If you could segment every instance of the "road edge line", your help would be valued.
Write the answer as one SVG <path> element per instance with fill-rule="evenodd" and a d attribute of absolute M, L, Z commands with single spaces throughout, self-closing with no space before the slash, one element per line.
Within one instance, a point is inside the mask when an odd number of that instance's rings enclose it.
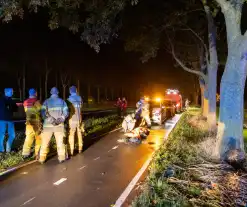
<path fill-rule="evenodd" d="M 155 153 L 154 151 L 150 157 L 149 157 L 141 168 L 135 176 L 128 185 L 120 196 L 115 203 L 114 207 L 121 207 L 124 203 L 132 191 L 134 187 L 145 171 L 149 165 L 153 158 L 153 156 Z M 173 118 L 178 117 L 177 119 L 171 128 L 165 133 L 164 140 L 166 140 L 171 132 L 173 130 L 180 119 L 182 115 L 181 113 Z"/>

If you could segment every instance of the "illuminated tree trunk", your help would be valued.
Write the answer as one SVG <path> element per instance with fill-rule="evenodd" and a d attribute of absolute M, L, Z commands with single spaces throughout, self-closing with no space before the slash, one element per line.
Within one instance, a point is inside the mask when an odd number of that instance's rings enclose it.
<path fill-rule="evenodd" d="M 207 121 L 211 130 L 213 131 L 216 130 L 216 97 L 217 79 L 218 61 L 216 45 L 216 29 L 215 25 L 210 8 L 206 5 L 204 5 L 204 10 L 205 10 L 208 22 L 208 32 L 209 50 L 209 54 L 210 58 L 209 63 L 207 66 L 207 79 L 206 90 L 207 90 L 205 94 L 207 95 L 205 102 L 205 110 L 207 110 Z M 207 102 L 208 99 L 208 104 Z"/>
<path fill-rule="evenodd" d="M 243 36 L 240 29 L 243 2 L 245 1 L 232 0 L 234 1 L 216 0 L 220 6 L 225 18 L 227 34 L 228 52 L 227 62 L 226 63 L 224 72 L 221 80 L 220 91 L 220 95 L 221 99 L 220 104 L 220 114 L 218 127 L 217 140 L 218 153 L 222 159 L 226 159 L 225 154 L 228 150 L 240 149 L 244 152 L 243 131 L 244 109 L 244 91 L 246 78 L 247 62 L 247 31 Z"/>
<path fill-rule="evenodd" d="M 210 128 L 212 131 L 216 130 L 216 96 L 217 78 L 217 67 L 215 68 L 209 68 L 208 73 L 208 85 L 207 89 L 208 95 L 208 104 L 206 100 L 205 99 L 206 105 L 208 105 L 207 119 L 208 125 L 209 123 Z"/>
<path fill-rule="evenodd" d="M 240 48 L 236 46 L 234 54 L 229 53 L 224 73 L 222 77 L 220 91 L 221 98 L 220 105 L 220 115 L 218 128 L 218 132 L 217 136 L 219 144 L 220 155 L 224 158 L 225 153 L 229 150 L 234 149 L 239 149 L 244 150 L 243 133 L 244 107 L 244 92 L 246 76 L 247 50 L 244 55 L 240 57 Z"/>

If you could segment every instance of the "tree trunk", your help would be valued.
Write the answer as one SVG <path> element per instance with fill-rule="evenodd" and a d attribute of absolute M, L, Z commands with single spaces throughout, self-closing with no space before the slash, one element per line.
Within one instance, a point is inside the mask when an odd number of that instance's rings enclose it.
<path fill-rule="evenodd" d="M 228 55 L 227 61 L 224 72 L 222 77 L 220 91 L 221 98 L 220 103 L 220 115 L 218 127 L 218 131 L 217 138 L 220 156 L 224 159 L 225 154 L 228 150 L 235 149 L 239 149 L 244 150 L 243 133 L 244 104 L 244 92 L 246 76 L 246 68 L 247 56 L 242 56 L 241 49 L 238 47 L 242 44 L 238 44 L 235 48 L 231 48 L 233 52 L 234 49 L 234 54 L 231 52 Z"/>
<path fill-rule="evenodd" d="M 48 95 L 48 71 L 46 71 L 45 76 L 45 99 L 47 99 Z"/>
<path fill-rule="evenodd" d="M 79 95 L 80 93 L 80 81 L 81 80 L 77 79 L 77 91 Z"/>
<path fill-rule="evenodd" d="M 105 88 L 105 99 L 108 100 L 107 88 Z"/>
<path fill-rule="evenodd" d="M 23 95 L 22 97 L 24 102 L 25 98 L 26 86 L 26 66 L 24 62 L 23 65 L 23 91 L 22 89 Z"/>
<path fill-rule="evenodd" d="M 66 97 L 66 86 L 63 85 L 63 98 L 65 101 Z"/>
<path fill-rule="evenodd" d="M 97 99 L 98 105 L 100 102 L 100 89 L 101 88 L 97 87 Z"/>
<path fill-rule="evenodd" d="M 40 76 L 39 83 L 39 89 L 40 87 L 39 94 L 40 98 L 39 98 L 42 103 L 42 76 Z"/>
<path fill-rule="evenodd" d="M 55 76 L 57 76 L 55 78 L 57 79 L 55 81 L 57 82 L 55 83 L 57 88 L 58 88 L 58 72 L 55 72 Z"/>
<path fill-rule="evenodd" d="M 111 89 L 111 100 L 114 101 L 114 89 Z"/>
<path fill-rule="evenodd" d="M 207 16 L 208 24 L 208 32 L 209 50 L 210 62 L 207 66 L 208 79 L 207 88 L 208 102 L 209 100 L 208 107 L 209 105 L 208 112 L 207 121 L 211 130 L 213 131 L 216 130 L 216 96 L 217 80 L 218 60 L 216 46 L 216 37 L 217 35 L 216 28 L 210 8 L 206 5 L 204 5 L 204 8 Z"/>
<path fill-rule="evenodd" d="M 216 130 L 216 96 L 217 78 L 217 68 L 213 68 L 209 67 L 208 72 L 208 85 L 207 89 L 208 95 L 208 108 L 207 121 L 211 130 L 213 131 Z"/>

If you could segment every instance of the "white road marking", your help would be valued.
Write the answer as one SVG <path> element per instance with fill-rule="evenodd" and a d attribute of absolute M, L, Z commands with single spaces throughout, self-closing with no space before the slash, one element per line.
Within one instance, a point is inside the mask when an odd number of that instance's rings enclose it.
<path fill-rule="evenodd" d="M 99 157 L 98 157 L 94 159 L 95 161 L 101 158 Z"/>
<path fill-rule="evenodd" d="M 25 202 L 21 205 L 19 206 L 23 206 L 29 203 L 36 198 L 34 197 L 30 199 Z"/>
<path fill-rule="evenodd" d="M 58 186 L 59 185 L 68 179 L 66 178 L 61 178 L 61 179 L 57 181 L 54 183 L 53 184 Z"/>
<path fill-rule="evenodd" d="M 118 144 L 117 146 L 115 146 L 111 149 L 107 152 L 109 152 L 118 148 Z"/>
<path fill-rule="evenodd" d="M 111 149 L 115 149 L 114 150 L 118 148 L 118 144 L 117 146 L 115 146 Z"/>
<path fill-rule="evenodd" d="M 124 202 L 130 193 L 133 189 L 136 184 L 142 175 L 149 165 L 152 159 L 152 155 L 144 164 L 137 174 L 136 175 L 132 180 L 124 191 L 118 199 L 115 204 L 114 207 L 121 207 Z M 152 154 L 153 156 L 153 153 Z"/>
<path fill-rule="evenodd" d="M 115 207 L 121 207 L 124 203 L 127 198 L 135 186 L 138 181 L 149 165 L 152 160 L 152 159 L 154 152 L 153 152 L 150 158 L 146 161 L 142 167 L 136 175 L 132 180 L 124 191 L 117 200 L 114 206 Z M 181 115 L 176 115 L 175 118 L 174 124 L 167 130 L 166 131 L 164 138 L 164 139 L 168 139 L 167 138 L 169 134 L 175 126 L 179 119 L 180 119 Z"/>
<path fill-rule="evenodd" d="M 81 167 L 78 169 L 81 170 L 87 167 L 86 166 L 86 165 Z"/>

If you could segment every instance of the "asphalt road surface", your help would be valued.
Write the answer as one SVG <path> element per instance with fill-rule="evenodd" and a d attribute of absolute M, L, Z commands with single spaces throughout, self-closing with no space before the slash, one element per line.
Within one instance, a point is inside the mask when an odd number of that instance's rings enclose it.
<path fill-rule="evenodd" d="M 162 142 L 164 137 L 165 131 L 164 126 L 152 130 L 146 141 L 139 145 L 127 144 L 117 141 L 123 137 L 123 133 L 119 131 L 114 132 L 104 137 L 85 151 L 83 154 L 77 155 L 65 163 L 59 164 L 56 157 L 50 160 L 43 165 L 36 163 L 26 167 L 12 174 L 0 182 L 0 207 L 16 207 L 20 206 L 37 207 L 109 207 L 116 202 L 118 198 L 128 185 L 129 183 L 146 161 Z"/>

